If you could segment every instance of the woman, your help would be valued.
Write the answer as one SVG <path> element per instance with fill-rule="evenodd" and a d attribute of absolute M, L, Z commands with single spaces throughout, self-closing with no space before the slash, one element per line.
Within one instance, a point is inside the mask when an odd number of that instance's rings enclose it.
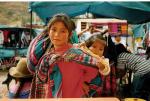
<path fill-rule="evenodd" d="M 68 16 L 67 16 L 63 14 L 58 14 L 53 17 L 50 21 L 47 28 L 45 29 L 43 33 L 38 36 L 31 42 L 28 53 L 28 67 L 31 72 L 35 75 L 32 86 L 31 94 L 31 98 L 44 98 L 61 97 L 65 98 L 72 97 L 70 98 L 84 97 L 85 95 L 84 91 L 82 85 L 83 87 L 84 82 L 89 83 L 90 83 L 92 79 L 96 78 L 98 74 L 99 74 L 98 69 L 103 70 L 103 68 L 96 68 L 100 65 L 99 64 L 97 59 L 85 53 L 75 45 L 70 44 L 69 40 L 72 32 L 72 26 L 71 21 Z M 97 85 L 95 83 L 95 87 L 100 84 L 100 82 L 97 82 Z"/>
<path fill-rule="evenodd" d="M 144 100 L 149 101 L 150 93 L 149 84 L 150 86 L 150 64 L 149 60 L 147 60 L 144 58 L 140 56 L 136 55 L 133 54 L 128 52 L 126 48 L 121 44 L 120 44 L 116 46 L 117 58 L 117 68 L 121 70 L 126 70 L 124 71 L 128 70 L 132 71 L 133 74 L 132 89 L 131 88 L 132 97 L 136 97 L 146 99 Z"/>

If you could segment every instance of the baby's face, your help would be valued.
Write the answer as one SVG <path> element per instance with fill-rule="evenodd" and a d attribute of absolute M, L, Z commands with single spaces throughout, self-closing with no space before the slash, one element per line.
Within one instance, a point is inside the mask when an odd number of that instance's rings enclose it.
<path fill-rule="evenodd" d="M 96 40 L 89 48 L 93 53 L 101 57 L 102 55 L 103 57 L 103 53 L 104 51 L 105 45 L 103 44 L 98 40 Z"/>

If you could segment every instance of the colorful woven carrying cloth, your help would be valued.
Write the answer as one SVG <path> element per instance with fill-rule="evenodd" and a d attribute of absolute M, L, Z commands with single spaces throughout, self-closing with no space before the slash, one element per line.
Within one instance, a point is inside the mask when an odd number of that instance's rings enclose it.
<path fill-rule="evenodd" d="M 57 63 L 60 61 L 65 61 L 69 62 L 71 61 L 86 65 L 91 67 L 92 68 L 96 68 L 96 64 L 97 62 L 96 58 L 94 58 L 87 54 L 83 53 L 83 51 L 79 49 L 74 47 L 70 49 L 65 53 L 61 56 L 58 55 L 51 52 L 45 54 L 45 52 L 49 46 L 50 45 L 50 41 L 48 37 L 48 35 L 41 34 L 35 38 L 30 44 L 27 56 L 27 62 L 29 70 L 34 74 L 34 77 L 32 83 L 30 98 L 51 98 L 55 97 L 57 98 L 62 97 L 62 75 L 60 71 L 60 69 Z M 96 85 L 95 91 L 96 93 L 98 88 L 101 84 L 101 82 L 97 82 L 96 84 L 95 81 L 93 85 Z M 98 77 L 98 76 L 95 78 L 100 78 L 100 76 Z M 91 82 L 90 82 L 91 84 L 93 83 Z M 96 79 L 99 80 L 101 79 Z M 93 95 L 88 95 L 91 96 Z"/>

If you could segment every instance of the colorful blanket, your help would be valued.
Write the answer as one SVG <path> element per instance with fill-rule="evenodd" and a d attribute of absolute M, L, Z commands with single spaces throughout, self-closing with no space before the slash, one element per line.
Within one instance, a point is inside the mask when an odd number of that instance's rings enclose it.
<path fill-rule="evenodd" d="M 97 59 L 90 56 L 90 55 L 83 53 L 83 51 L 77 48 L 73 48 L 69 49 L 66 53 L 61 56 L 57 54 L 52 53 L 52 52 L 45 54 L 45 52 L 50 45 L 51 45 L 48 35 L 40 34 L 42 35 L 37 36 L 31 43 L 29 47 L 27 58 L 28 67 L 30 71 L 34 74 L 34 78 L 32 82 L 31 92 L 30 97 L 33 98 L 50 98 L 54 97 L 59 98 L 57 97 L 62 97 L 61 84 L 62 79 L 62 75 L 57 64 L 58 61 L 74 61 L 81 64 L 87 65 L 93 68 L 96 68 Z M 93 85 L 95 85 L 94 92 L 92 92 L 92 94 L 96 92 L 97 92 L 98 87 L 99 87 L 101 82 L 95 82 L 96 80 L 100 80 L 100 75 L 95 78 L 99 78 L 99 79 L 95 79 Z M 93 82 L 89 83 L 92 84 L 92 83 Z M 91 96 L 93 95 L 88 95 Z"/>

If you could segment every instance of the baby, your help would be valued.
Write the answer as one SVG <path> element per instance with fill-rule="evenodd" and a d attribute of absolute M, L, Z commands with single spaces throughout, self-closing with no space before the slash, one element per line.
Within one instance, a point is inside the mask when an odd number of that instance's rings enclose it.
<path fill-rule="evenodd" d="M 90 38 L 83 43 L 82 43 L 79 45 L 81 49 L 82 50 L 86 53 L 91 55 L 91 56 L 95 57 L 99 60 L 98 64 L 97 64 L 99 68 L 99 72 L 103 75 L 108 75 L 110 71 L 109 63 L 109 59 L 104 57 L 104 55 L 106 47 L 106 41 L 104 37 L 100 34 L 97 34 L 90 37 Z"/>
<path fill-rule="evenodd" d="M 97 66 L 99 67 L 99 72 L 103 75 L 105 76 L 109 74 L 110 72 L 110 70 L 109 59 L 104 57 L 106 46 L 106 41 L 104 37 L 100 34 L 96 34 L 92 36 L 87 40 L 83 43 L 82 42 L 79 46 L 81 50 L 90 55 L 97 58 L 98 60 Z M 83 89 L 86 95 L 89 96 L 90 89 L 90 85 L 86 83 L 83 84 Z"/>

